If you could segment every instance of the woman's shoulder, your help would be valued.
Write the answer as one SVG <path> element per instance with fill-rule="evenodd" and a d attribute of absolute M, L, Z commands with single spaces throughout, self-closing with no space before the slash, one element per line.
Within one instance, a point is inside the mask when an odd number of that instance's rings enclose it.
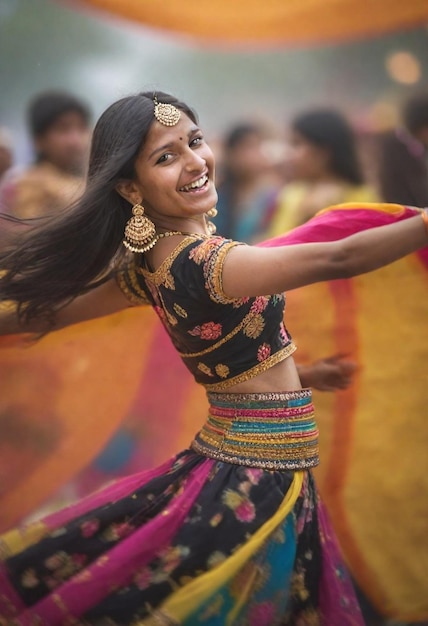
<path fill-rule="evenodd" d="M 228 298 L 223 289 L 223 265 L 230 250 L 235 247 L 246 244 L 214 235 L 209 236 L 189 235 L 178 244 L 171 253 L 153 273 L 143 267 L 138 270 L 149 284 L 157 288 L 164 288 L 168 291 L 174 292 L 176 296 L 182 293 L 183 297 L 207 298 L 217 304 L 228 304 L 235 303 L 235 299 Z"/>
<path fill-rule="evenodd" d="M 207 260 L 215 251 L 220 249 L 230 241 L 222 237 L 214 235 L 208 236 L 193 234 L 189 234 L 184 237 L 163 259 L 154 270 L 150 269 L 142 254 L 138 263 L 140 272 L 148 277 L 154 282 L 158 282 L 158 279 L 166 272 L 177 271 L 183 268 L 187 261 L 192 262 L 188 265 L 199 264 Z"/>

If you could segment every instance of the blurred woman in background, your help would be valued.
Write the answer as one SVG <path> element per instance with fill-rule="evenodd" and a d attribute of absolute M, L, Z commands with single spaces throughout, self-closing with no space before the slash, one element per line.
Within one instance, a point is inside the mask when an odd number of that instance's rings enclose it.
<path fill-rule="evenodd" d="M 270 236 L 278 235 L 304 223 L 326 206 L 349 202 L 377 202 L 377 195 L 374 189 L 364 183 L 363 175 L 358 158 L 355 137 L 351 127 L 342 115 L 335 110 L 323 109 L 315 109 L 297 116 L 292 122 L 289 137 L 289 152 L 286 164 L 289 182 L 279 194 L 268 232 Z"/>
<path fill-rule="evenodd" d="M 218 232 L 223 236 L 250 243 L 258 239 L 263 231 L 266 217 L 271 211 L 274 204 L 274 200 L 283 182 L 275 167 L 279 156 L 278 151 L 281 147 L 280 143 L 269 139 L 266 130 L 259 125 L 250 123 L 241 123 L 231 129 L 225 138 L 223 149 L 223 170 L 220 176 L 218 188 L 218 200 L 217 207 L 219 212 L 215 222 Z"/>

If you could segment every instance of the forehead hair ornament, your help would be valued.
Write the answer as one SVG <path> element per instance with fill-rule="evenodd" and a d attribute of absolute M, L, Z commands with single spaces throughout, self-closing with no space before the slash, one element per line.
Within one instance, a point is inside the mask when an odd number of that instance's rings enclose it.
<path fill-rule="evenodd" d="M 156 94 L 155 93 L 153 97 L 154 107 L 154 115 L 158 122 L 166 126 L 175 126 L 179 121 L 181 116 L 181 112 L 178 108 L 171 104 L 161 103 L 158 102 Z"/>

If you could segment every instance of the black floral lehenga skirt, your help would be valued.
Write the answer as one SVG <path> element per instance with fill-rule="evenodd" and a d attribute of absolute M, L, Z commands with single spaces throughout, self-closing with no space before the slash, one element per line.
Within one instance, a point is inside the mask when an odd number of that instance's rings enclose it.
<path fill-rule="evenodd" d="M 210 394 L 209 418 L 190 448 L 154 470 L 126 477 L 81 501 L 23 529 L 12 530 L 1 538 L 0 591 L 0 625 L 31 626 L 89 625 L 96 626 L 147 626 L 155 624 L 265 626 L 285 625 L 306 626 L 364 626 L 351 583 L 342 562 L 325 510 L 319 499 L 310 468 L 317 463 L 317 436 L 310 390 L 296 392 L 260 394 Z"/>

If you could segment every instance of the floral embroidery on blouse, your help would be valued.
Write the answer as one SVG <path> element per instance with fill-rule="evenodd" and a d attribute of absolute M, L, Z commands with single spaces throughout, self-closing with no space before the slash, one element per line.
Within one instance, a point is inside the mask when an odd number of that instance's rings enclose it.
<path fill-rule="evenodd" d="M 206 260 L 206 256 L 208 255 L 210 251 L 215 249 L 217 246 L 217 242 L 214 238 L 209 240 L 201 241 L 201 244 L 192 249 L 189 253 L 189 259 L 193 260 L 197 264 L 199 265 Z"/>
<path fill-rule="evenodd" d="M 222 328 L 221 324 L 213 322 L 208 322 L 195 327 L 187 332 L 193 336 L 198 336 L 202 339 L 207 340 L 216 340 L 221 336 L 222 332 Z"/>
<path fill-rule="evenodd" d="M 288 343 L 290 339 L 283 323 L 281 323 L 280 326 L 279 334 L 283 344 L 284 344 Z"/>
<path fill-rule="evenodd" d="M 187 311 L 179 305 L 176 303 L 174 303 L 173 308 L 176 314 L 183 318 L 187 318 L 188 316 Z"/>
<path fill-rule="evenodd" d="M 270 356 L 271 352 L 271 348 L 268 343 L 263 343 L 259 348 L 257 354 L 257 358 L 259 362 L 261 362 L 265 360 Z"/>
<path fill-rule="evenodd" d="M 269 300 L 269 297 L 265 296 L 257 296 L 251 306 L 250 311 L 252 313 L 259 314 L 263 312 L 266 308 L 268 304 Z"/>
<path fill-rule="evenodd" d="M 187 236 L 173 251 L 154 273 L 144 267 L 144 255 L 137 258 L 139 266 L 131 268 L 125 276 L 128 288 L 141 300 L 141 294 L 146 295 L 166 329 L 185 364 L 199 383 L 205 385 L 207 389 L 220 391 L 233 384 L 247 380 L 268 369 L 294 352 L 295 347 L 283 323 L 285 298 L 283 294 L 236 298 L 232 298 L 223 290 L 223 267 L 229 253 L 235 245 L 246 245 L 216 236 L 211 237 Z"/>
<path fill-rule="evenodd" d="M 246 318 L 249 318 L 247 322 L 243 328 L 243 333 L 250 338 L 254 339 L 260 336 L 265 326 L 265 321 L 262 315 L 258 314 L 253 317 L 252 318 L 249 313 Z"/>
<path fill-rule="evenodd" d="M 204 364 L 200 362 L 197 367 L 202 372 L 211 377 L 213 377 L 213 374 L 210 368 Z"/>
<path fill-rule="evenodd" d="M 215 371 L 219 377 L 220 376 L 222 378 L 227 378 L 229 374 L 230 370 L 228 366 L 223 364 L 219 364 L 215 366 Z"/>

